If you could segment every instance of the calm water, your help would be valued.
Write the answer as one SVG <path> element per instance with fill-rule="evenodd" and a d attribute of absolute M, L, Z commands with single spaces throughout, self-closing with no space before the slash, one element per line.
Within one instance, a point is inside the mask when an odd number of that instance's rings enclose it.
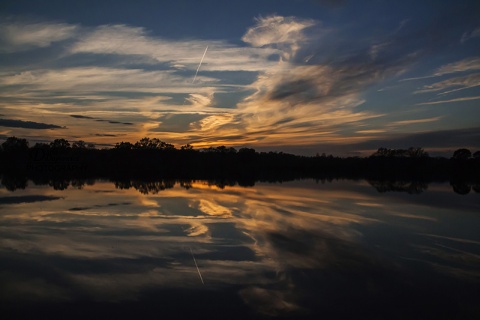
<path fill-rule="evenodd" d="M 274 317 L 338 319 L 478 319 L 480 312 L 480 194 L 473 191 L 466 195 L 455 194 L 449 184 L 433 184 L 409 189 L 411 193 L 401 192 L 404 186 L 389 192 L 380 192 L 366 181 L 340 181 L 324 184 L 313 181 L 298 181 L 279 184 L 258 183 L 253 187 L 227 186 L 222 188 L 203 182 L 171 186 L 136 183 L 136 188 L 104 181 L 80 187 L 70 186 L 64 190 L 55 190 L 52 186 L 29 183 L 27 188 L 14 190 L 0 189 L 0 310 L 10 318 L 55 318 L 88 317 L 161 319 L 166 317 L 217 318 L 269 318 Z"/>

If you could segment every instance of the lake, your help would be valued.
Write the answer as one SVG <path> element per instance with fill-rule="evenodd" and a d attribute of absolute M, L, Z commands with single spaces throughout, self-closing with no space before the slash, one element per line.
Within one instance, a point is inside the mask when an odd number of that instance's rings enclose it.
<path fill-rule="evenodd" d="M 397 319 L 480 319 L 480 194 L 476 188 L 452 186 L 448 183 L 387 183 L 349 180 L 329 181 L 302 180 L 280 183 L 257 183 L 249 188 L 230 183 L 199 181 L 117 182 L 94 180 L 85 182 L 68 181 L 37 185 L 29 181 L 25 188 L 5 187 L 0 188 L 0 311 L 9 318 L 132 318 L 231 318 Z"/>

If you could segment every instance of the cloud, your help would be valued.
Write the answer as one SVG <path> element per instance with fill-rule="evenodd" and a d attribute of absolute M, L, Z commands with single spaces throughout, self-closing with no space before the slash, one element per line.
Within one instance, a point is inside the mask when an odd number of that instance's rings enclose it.
<path fill-rule="evenodd" d="M 386 128 L 384 132 L 372 135 L 365 139 L 357 139 L 358 134 L 354 137 L 346 138 L 342 141 L 338 142 L 318 141 L 305 146 L 297 145 L 285 146 L 285 152 L 301 153 L 313 155 L 317 152 L 324 152 L 328 154 L 355 156 L 369 156 L 380 147 L 396 149 L 406 149 L 410 147 L 421 147 L 427 150 L 431 155 L 449 157 L 459 148 L 464 147 L 473 150 L 478 149 L 480 138 L 480 127 L 473 127 L 473 128 L 446 130 L 426 130 L 414 133 L 408 132 L 392 132 L 392 128 Z"/>
<path fill-rule="evenodd" d="M 277 317 L 291 315 L 295 312 L 297 312 L 303 308 L 291 301 L 293 294 L 285 290 L 269 289 L 253 286 L 240 290 L 239 293 L 245 304 L 252 308 L 261 314 L 271 317 Z"/>
<path fill-rule="evenodd" d="M 162 115 L 158 118 L 159 124 L 157 128 L 151 129 L 151 131 L 160 132 L 187 132 L 191 130 L 195 123 L 209 116 L 208 114 L 192 113 L 187 113 L 183 114 L 170 112 Z"/>
<path fill-rule="evenodd" d="M 144 28 L 121 25 L 105 25 L 96 28 L 86 34 L 70 48 L 70 53 L 87 53 L 138 56 L 145 56 L 150 58 L 152 63 L 168 63 L 171 68 L 179 70 L 186 69 L 195 71 L 206 47 L 210 47 L 201 66 L 203 71 L 255 71 L 264 70 L 274 62 L 268 61 L 268 57 L 278 51 L 272 49 L 240 48 L 224 41 L 214 40 L 169 40 L 150 36 Z"/>
<path fill-rule="evenodd" d="M 416 77 L 401 79 L 400 82 L 405 81 L 417 80 L 433 78 L 445 75 L 449 75 L 455 73 L 477 71 L 475 70 L 480 70 L 480 57 L 470 57 L 465 59 L 447 64 L 440 67 L 431 75 Z"/>
<path fill-rule="evenodd" d="M 474 100 L 476 100 L 480 99 L 480 96 L 472 96 L 468 97 L 463 97 L 452 99 L 446 100 L 434 101 L 419 103 L 416 105 L 431 105 L 448 103 L 459 102 Z"/>
<path fill-rule="evenodd" d="M 383 136 L 382 139 L 376 139 L 366 142 L 361 143 L 356 145 L 355 148 L 360 149 L 366 149 L 377 150 L 379 146 L 391 148 L 406 148 L 414 146 L 433 149 L 443 148 L 444 153 L 451 153 L 460 146 L 469 147 L 477 147 L 480 140 L 480 127 L 475 128 L 448 130 L 441 130 L 425 132 L 421 132 L 412 134 L 398 134 L 387 136 Z M 354 146 L 348 146 L 351 150 Z"/>
<path fill-rule="evenodd" d="M 129 125 L 133 125 L 133 123 L 129 122 L 123 122 L 111 120 L 108 120 L 100 119 L 88 116 L 78 115 L 71 115 L 69 116 L 74 118 L 81 119 L 90 119 L 94 120 L 98 122 L 106 122 L 112 124 L 120 124 Z M 114 135 L 101 135 L 104 136 L 116 136 Z"/>
<path fill-rule="evenodd" d="M 0 119 L 0 126 L 9 127 L 21 128 L 34 129 L 63 129 L 66 128 L 61 126 L 50 124 L 48 124 L 30 121 L 17 120 L 9 119 Z"/>
<path fill-rule="evenodd" d="M 29 105 L 35 100 L 52 105 L 58 100 L 67 102 L 62 110 L 74 110 L 78 105 L 91 110 L 118 110 L 127 104 L 136 106 L 142 117 L 134 120 L 145 123 L 136 135 L 147 134 L 152 131 L 169 133 L 164 137 L 181 143 L 191 139 L 203 144 L 248 144 L 257 142 L 276 145 L 288 142 L 305 144 L 321 140 L 340 141 L 342 130 L 359 122 L 380 115 L 370 112 L 356 112 L 355 108 L 365 101 L 360 92 L 367 86 L 387 75 L 395 68 L 377 61 L 364 65 L 350 61 L 333 64 L 320 64 L 311 57 L 307 66 L 300 62 L 305 52 L 316 58 L 317 52 L 309 48 L 329 31 L 314 20 L 274 15 L 257 18 L 254 26 L 246 31 L 242 39 L 248 46 L 241 47 L 219 40 L 174 40 L 154 37 L 146 29 L 124 25 L 109 25 L 81 29 L 68 49 L 69 59 L 77 58 L 86 53 L 92 57 L 110 55 L 134 60 L 141 56 L 150 59 L 149 64 L 156 64 L 155 70 L 137 68 L 131 69 L 121 65 L 114 67 L 87 66 L 56 69 L 39 69 L 7 74 L 0 79 L 0 84 L 9 89 L 9 96 Z M 190 120 L 183 125 L 172 125 L 171 121 L 152 112 L 152 106 L 157 110 L 176 109 L 174 113 L 197 113 L 202 116 Z M 101 118 L 71 114 L 72 118 L 115 124 L 131 125 L 127 114 L 122 120 Z M 190 82 L 207 45 L 208 49 L 195 85 Z M 178 94 L 187 94 L 186 98 L 174 98 Z M 243 79 L 241 85 L 234 85 L 239 79 Z M 185 101 L 181 107 L 177 102 L 181 99 Z M 44 104 L 43 109 L 52 109 Z"/>
<path fill-rule="evenodd" d="M 257 19 L 256 24 L 246 32 L 242 40 L 254 46 L 276 48 L 282 52 L 282 59 L 280 63 L 259 74 L 256 80 L 248 87 L 254 92 L 237 104 L 236 117 L 238 134 L 248 136 L 257 146 L 292 145 L 313 145 L 317 143 L 336 144 L 348 143 L 355 140 L 360 142 L 373 137 L 353 136 L 359 125 L 363 125 L 371 119 L 384 116 L 383 114 L 358 108 L 366 102 L 364 91 L 370 86 L 402 73 L 414 62 L 418 59 L 419 55 L 405 49 L 404 40 L 399 33 L 388 41 L 380 41 L 373 45 L 366 46 L 355 43 L 342 44 L 340 31 L 322 27 L 320 22 L 289 17 L 272 16 Z M 329 43 L 329 48 L 324 47 L 324 43 Z M 328 57 L 328 52 L 332 52 L 332 56 Z"/>
<path fill-rule="evenodd" d="M 86 95 L 84 94 L 101 93 L 110 91 L 117 92 L 146 92 L 150 93 L 173 92 L 187 92 L 192 89 L 184 85 L 184 78 L 182 77 L 173 75 L 171 71 L 164 70 L 158 71 L 148 71 L 141 69 L 127 69 L 100 67 L 77 67 L 75 68 L 53 69 L 44 69 L 22 72 L 5 76 L 0 80 L 0 84 L 4 86 L 23 86 L 35 91 L 66 92 L 72 95 L 75 93 Z"/>
<path fill-rule="evenodd" d="M 250 28 L 242 38 L 243 41 L 255 47 L 271 47 L 280 49 L 283 53 L 284 59 L 289 59 L 293 57 L 300 47 L 301 42 L 306 41 L 304 30 L 317 24 L 316 20 L 306 19 L 301 19 L 294 17 L 286 17 L 273 15 L 264 18 L 262 17 L 256 19 L 256 25 Z"/>
<path fill-rule="evenodd" d="M 70 211 L 82 211 L 94 209 L 99 208 L 110 208 L 116 206 L 121 206 L 130 205 L 133 203 L 129 202 L 120 202 L 116 203 L 100 204 L 90 206 L 82 207 L 74 207 L 67 209 Z"/>
<path fill-rule="evenodd" d="M 348 0 L 310 0 L 313 2 L 320 5 L 331 7 L 341 7 L 347 4 Z"/>
<path fill-rule="evenodd" d="M 442 116 L 438 116 L 438 117 L 427 118 L 423 119 L 406 120 L 396 121 L 391 124 L 393 125 L 406 125 L 424 123 L 434 122 L 438 121 L 443 118 Z"/>
<path fill-rule="evenodd" d="M 24 195 L 26 196 L 21 196 L 1 197 L 0 200 L 0 205 L 7 205 L 16 204 L 29 203 L 47 201 L 51 201 L 55 200 L 62 199 L 62 197 L 53 196 L 39 195 Z"/>
<path fill-rule="evenodd" d="M 203 213 L 206 215 L 215 216 L 225 218 L 232 217 L 232 211 L 231 209 L 214 202 L 204 199 L 200 199 L 198 205 L 198 209 Z"/>
<path fill-rule="evenodd" d="M 385 64 L 375 62 L 358 64 L 351 62 L 335 65 L 320 64 L 314 65 L 301 65 L 285 62 L 269 72 L 259 76 L 256 82 L 252 83 L 255 93 L 245 99 L 239 106 L 240 113 L 239 117 L 243 120 L 249 136 L 264 137 L 262 141 L 257 141 L 257 144 L 285 145 L 290 144 L 314 144 L 322 141 L 326 143 L 342 143 L 352 139 L 367 139 L 363 137 L 345 136 L 343 132 L 348 128 L 352 129 L 361 122 L 383 115 L 377 113 L 357 110 L 357 107 L 366 102 L 361 92 L 370 85 L 375 83 L 390 75 L 396 74 L 406 62 L 400 59 L 397 63 Z"/>
<path fill-rule="evenodd" d="M 66 122 L 76 139 L 95 136 L 106 144 L 115 142 L 110 137 L 125 135 L 131 140 L 156 132 L 164 132 L 163 139 L 177 144 L 195 142 L 194 147 L 225 144 L 234 146 L 255 144 L 260 147 L 277 146 L 361 142 L 375 138 L 367 134 L 382 134 L 387 129 L 368 126 L 370 119 L 384 116 L 381 112 L 369 111 L 367 91 L 371 86 L 402 73 L 422 55 L 405 44 L 410 26 L 403 22 L 383 40 L 373 35 L 368 41 L 351 39 L 350 30 L 327 27 L 320 21 L 289 16 L 272 15 L 257 18 L 252 27 L 247 29 L 242 38 L 244 44 L 237 44 L 223 40 L 199 39 L 184 39 L 176 40 L 159 37 L 145 28 L 119 24 L 90 27 L 51 23 L 43 24 L 73 27 L 72 32 L 64 34 L 65 50 L 51 69 L 25 68 L 3 70 L 0 85 L 3 89 L 2 98 L 15 102 L 24 110 L 31 107 L 37 115 L 47 113 L 70 114 L 70 122 Z M 474 85 L 477 78 L 467 75 L 420 88 L 433 91 L 460 90 Z M 438 68 L 439 75 L 475 69 L 478 63 L 474 57 Z M 208 50 L 194 85 L 192 80 L 207 45 Z M 93 120 L 96 127 L 95 131 L 89 131 L 81 120 Z M 99 127 L 112 135 L 95 135 Z M 336 1 L 320 1 L 325 4 L 332 4 Z M 122 116 L 117 118 L 116 112 L 122 110 Z M 128 129 L 135 123 L 135 130 Z"/>
<path fill-rule="evenodd" d="M 468 58 L 442 66 L 439 68 L 437 70 L 434 74 L 435 76 L 439 76 L 453 73 L 471 71 L 480 70 L 480 57 L 470 57 L 472 58 Z"/>
<path fill-rule="evenodd" d="M 97 134 L 99 133 L 95 134 L 95 136 L 104 137 L 115 137 L 119 135 L 114 134 Z"/>
<path fill-rule="evenodd" d="M 200 110 L 209 107 L 213 105 L 214 95 L 213 91 L 207 94 L 189 94 L 189 97 L 185 99 L 190 103 L 192 107 L 197 108 Z"/>
<path fill-rule="evenodd" d="M 197 122 L 192 124 L 191 127 L 195 127 L 201 132 L 208 133 L 210 130 L 210 137 L 214 137 L 215 131 L 220 130 L 222 126 L 230 124 L 235 118 L 233 114 L 224 113 L 226 114 L 218 114 L 210 115 L 202 119 Z M 231 131 L 227 129 L 226 132 Z"/>
<path fill-rule="evenodd" d="M 480 86 L 480 73 L 476 73 L 474 74 L 469 74 L 464 76 L 451 78 L 446 80 L 434 83 L 430 85 L 425 85 L 422 89 L 415 92 L 416 93 L 420 93 L 440 91 L 445 90 L 452 87 L 458 87 L 440 94 L 445 94 L 457 91 L 471 88 L 475 87 Z"/>
<path fill-rule="evenodd" d="M 81 119 L 95 119 L 95 118 L 87 116 L 79 115 L 70 115 L 70 117 Z"/>
<path fill-rule="evenodd" d="M 32 22 L 26 22 L 8 21 L 0 23 L 0 52 L 12 53 L 14 52 L 25 51 L 37 47 L 48 47 L 54 42 L 65 40 L 71 38 L 79 28 L 75 25 L 60 23 Z"/>
<path fill-rule="evenodd" d="M 460 41 L 463 43 L 473 38 L 480 37 L 480 28 L 477 28 L 470 32 L 465 32 L 462 36 Z"/>

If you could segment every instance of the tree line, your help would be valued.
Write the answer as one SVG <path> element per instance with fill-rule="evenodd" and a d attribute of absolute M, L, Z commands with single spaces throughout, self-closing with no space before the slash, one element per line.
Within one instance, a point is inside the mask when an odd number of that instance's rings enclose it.
<path fill-rule="evenodd" d="M 178 148 L 156 138 L 143 138 L 134 143 L 121 141 L 110 148 L 98 149 L 92 144 L 81 141 L 70 142 L 65 139 L 56 139 L 49 143 L 37 143 L 31 147 L 26 139 L 9 137 L 0 145 L 0 174 L 19 175 L 34 177 L 64 176 L 70 178 L 139 178 L 160 177 L 176 179 L 233 179 L 247 185 L 259 180 L 272 181 L 305 178 L 331 179 L 336 178 L 390 180 L 415 179 L 423 181 L 442 180 L 480 180 L 480 151 L 472 152 L 465 148 L 457 149 L 450 158 L 432 158 L 421 148 L 396 149 L 380 148 L 368 157 L 336 157 L 332 155 L 301 156 L 280 152 L 258 152 L 252 148 L 235 148 L 223 146 L 195 149 L 189 143 Z"/>

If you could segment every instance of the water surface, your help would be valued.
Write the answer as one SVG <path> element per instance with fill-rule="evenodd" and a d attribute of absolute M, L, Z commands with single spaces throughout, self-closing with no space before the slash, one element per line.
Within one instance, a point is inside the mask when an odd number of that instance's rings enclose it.
<path fill-rule="evenodd" d="M 46 316 L 50 318 L 78 317 L 153 318 L 189 316 L 199 318 L 270 318 L 463 319 L 473 319 L 480 315 L 480 194 L 473 192 L 463 195 L 454 192 L 449 184 L 387 186 L 363 181 L 338 181 L 323 183 L 304 180 L 278 184 L 258 183 L 252 187 L 213 185 L 203 181 L 183 183 L 155 182 L 114 183 L 107 181 L 92 181 L 88 184 L 36 185 L 30 181 L 25 189 L 0 189 L 0 305 L 4 314 L 11 318 Z"/>

